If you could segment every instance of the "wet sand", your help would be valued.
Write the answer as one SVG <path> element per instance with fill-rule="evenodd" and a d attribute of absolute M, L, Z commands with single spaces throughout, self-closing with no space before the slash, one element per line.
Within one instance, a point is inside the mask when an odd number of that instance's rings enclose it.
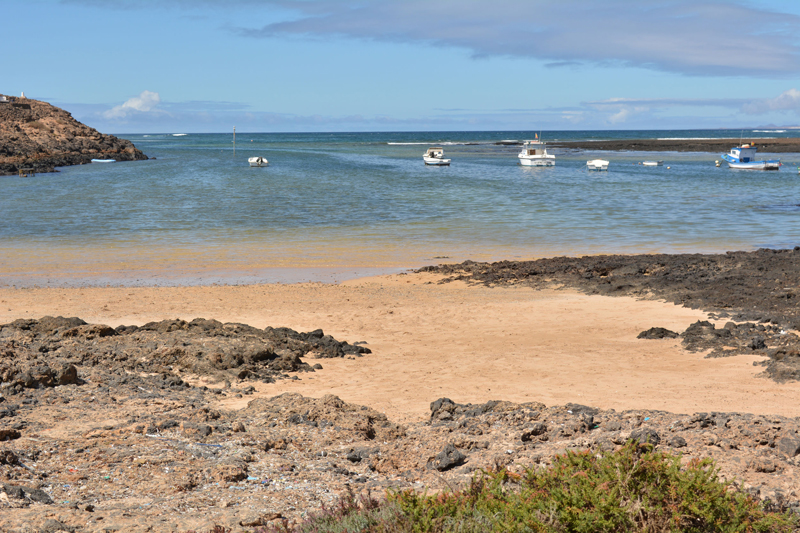
<path fill-rule="evenodd" d="M 683 332 L 692 322 L 708 317 L 704 312 L 658 301 L 584 294 L 571 290 L 536 289 L 523 286 L 496 287 L 470 286 L 462 282 L 438 284 L 439 276 L 431 274 L 403 274 L 353 280 L 338 284 L 323 283 L 193 287 L 0 289 L 0 322 L 51 315 L 77 316 L 91 323 L 139 325 L 159 319 L 204 317 L 259 326 L 285 326 L 305 332 L 319 328 L 341 340 L 366 342 L 373 353 L 360 358 L 322 360 L 323 370 L 301 376 L 299 381 L 284 380 L 274 384 L 256 384 L 258 395 L 270 396 L 290 391 L 317 398 L 330 392 L 349 402 L 370 406 L 398 421 L 420 420 L 429 414 L 429 402 L 444 396 L 461 403 L 500 399 L 518 402 L 539 401 L 551 406 L 573 402 L 608 409 L 659 409 L 673 412 L 732 411 L 793 416 L 800 414 L 800 383 L 779 384 L 756 376 L 762 369 L 752 364 L 764 358 L 756 355 L 714 359 L 684 350 L 677 339 L 637 340 L 637 333 L 655 326 Z M 233 399 L 228 407 L 239 407 Z"/>

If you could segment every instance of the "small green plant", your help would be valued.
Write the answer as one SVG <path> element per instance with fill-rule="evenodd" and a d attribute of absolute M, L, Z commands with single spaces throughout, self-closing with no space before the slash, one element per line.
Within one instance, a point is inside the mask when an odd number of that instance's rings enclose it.
<path fill-rule="evenodd" d="M 653 450 L 652 446 L 630 443 L 617 451 L 599 454 L 590 452 L 572 453 L 556 457 L 548 468 L 529 468 L 520 475 L 504 471 L 478 473 L 466 490 L 430 495 L 407 491 L 389 493 L 386 499 L 357 498 L 350 492 L 333 509 L 326 509 L 294 527 L 285 524 L 257 531 L 264 533 L 405 532 L 452 532 L 465 533 L 493 531 L 514 532 L 620 532 L 660 533 L 665 532 L 772 532 L 779 533 L 795 531 L 800 524 L 796 515 L 765 512 L 756 500 L 719 481 L 716 468 L 710 459 L 694 459 L 682 467 L 680 457 Z"/>

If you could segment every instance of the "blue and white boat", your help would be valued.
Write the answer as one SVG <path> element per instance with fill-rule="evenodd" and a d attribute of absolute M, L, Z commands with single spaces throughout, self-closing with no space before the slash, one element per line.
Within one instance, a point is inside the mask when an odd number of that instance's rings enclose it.
<path fill-rule="evenodd" d="M 779 170 L 781 165 L 780 159 L 770 160 L 756 160 L 755 157 L 757 149 L 755 145 L 751 144 L 741 144 L 743 145 L 732 148 L 728 154 L 722 154 L 721 156 L 728 164 L 730 168 L 738 169 L 759 170 Z"/>

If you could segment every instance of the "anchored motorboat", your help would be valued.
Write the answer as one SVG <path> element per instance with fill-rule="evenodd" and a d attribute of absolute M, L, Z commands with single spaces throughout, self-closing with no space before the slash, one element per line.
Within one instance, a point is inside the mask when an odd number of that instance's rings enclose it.
<path fill-rule="evenodd" d="M 555 156 L 548 154 L 544 142 L 538 141 L 538 134 L 536 140 L 529 140 L 524 142 L 522 151 L 518 155 L 518 157 L 521 165 L 528 166 L 555 166 Z"/>
<path fill-rule="evenodd" d="M 258 157 L 252 157 L 248 158 L 248 161 L 251 167 L 265 167 L 269 164 L 268 163 L 267 159 L 260 156 L 256 156 Z"/>
<path fill-rule="evenodd" d="M 642 165 L 647 166 L 663 166 L 663 161 L 646 161 L 642 162 Z"/>
<path fill-rule="evenodd" d="M 588 170 L 598 170 L 596 171 L 608 170 L 609 161 L 600 159 L 593 160 L 587 161 L 586 166 Z"/>
<path fill-rule="evenodd" d="M 450 165 L 451 159 L 444 159 L 444 153 L 443 148 L 439 147 L 430 147 L 423 156 L 423 159 L 426 165 L 441 166 L 446 166 Z"/>
<path fill-rule="evenodd" d="M 780 159 L 770 160 L 755 160 L 757 148 L 753 143 L 743 144 L 741 146 L 733 147 L 728 154 L 722 154 L 721 156 L 728 164 L 730 168 L 737 169 L 760 170 L 779 170 L 781 165 Z"/>

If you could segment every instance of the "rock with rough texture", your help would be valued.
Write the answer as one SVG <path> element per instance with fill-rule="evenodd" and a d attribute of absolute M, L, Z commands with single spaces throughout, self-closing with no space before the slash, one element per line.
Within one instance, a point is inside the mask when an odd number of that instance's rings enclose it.
<path fill-rule="evenodd" d="M 464 463 L 466 456 L 451 444 L 447 444 L 444 449 L 437 454 L 429 463 L 429 467 L 441 472 L 451 469 Z"/>
<path fill-rule="evenodd" d="M 642 332 L 636 337 L 639 339 L 662 339 L 666 338 L 668 339 L 680 337 L 678 333 L 677 333 L 661 327 L 654 327 Z"/>
<path fill-rule="evenodd" d="M 31 168 L 36 172 L 53 172 L 56 167 L 90 163 L 92 159 L 113 159 L 117 161 L 131 161 L 149 159 L 129 141 L 101 133 L 77 121 L 66 111 L 42 101 L 7 97 L 11 102 L 0 103 L 0 175 L 14 175 L 21 169 Z"/>
<path fill-rule="evenodd" d="M 641 444 L 649 444 L 656 446 L 660 443 L 661 439 L 659 435 L 655 430 L 648 428 L 641 428 L 634 431 L 630 433 L 630 439 L 637 442 Z"/>
<path fill-rule="evenodd" d="M 308 333 L 297 332 L 288 328 L 256 328 L 243 324 L 227 323 L 199 318 L 191 321 L 169 320 L 148 323 L 142 326 L 121 326 L 115 329 L 104 325 L 88 324 L 78 318 L 44 317 L 40 319 L 22 319 L 0 326 L 0 382 L 12 392 L 82 383 L 78 366 L 83 373 L 101 364 L 109 366 L 117 374 L 110 385 L 144 380 L 161 388 L 188 388 L 180 376 L 180 372 L 190 372 L 219 380 L 256 379 L 268 382 L 287 377 L 287 372 L 316 372 L 302 357 L 327 358 L 369 354 L 368 348 L 339 341 L 319 330 Z"/>

